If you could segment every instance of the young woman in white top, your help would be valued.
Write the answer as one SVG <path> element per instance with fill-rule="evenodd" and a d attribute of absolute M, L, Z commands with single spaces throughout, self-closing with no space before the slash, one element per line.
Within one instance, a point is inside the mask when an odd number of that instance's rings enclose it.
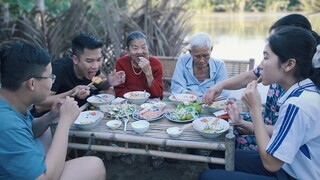
<path fill-rule="evenodd" d="M 320 85 L 319 80 L 320 76 L 314 77 L 315 70 L 312 65 L 312 59 L 316 47 L 316 43 L 311 33 L 303 29 L 295 27 L 281 27 L 275 31 L 275 33 L 269 36 L 263 52 L 264 56 L 261 75 L 263 84 L 268 85 L 274 83 L 278 83 L 286 92 L 279 101 L 281 104 L 278 120 L 274 126 L 273 134 L 270 138 L 263 122 L 260 94 L 257 89 L 257 80 L 248 84 L 242 99 L 249 107 L 254 126 L 254 133 L 256 137 L 258 146 L 258 150 L 257 154 L 240 150 L 236 151 L 235 160 L 235 171 L 231 172 L 220 170 L 207 170 L 201 173 L 199 179 L 287 179 L 319 179 L 320 175 L 320 158 L 319 154 L 320 144 L 320 120 L 318 116 L 320 101 Z M 228 108 L 233 109 L 233 104 L 229 104 Z"/>

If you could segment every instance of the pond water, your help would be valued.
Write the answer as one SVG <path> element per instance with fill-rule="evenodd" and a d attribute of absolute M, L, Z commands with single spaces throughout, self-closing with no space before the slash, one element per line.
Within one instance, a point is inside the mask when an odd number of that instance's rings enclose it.
<path fill-rule="evenodd" d="M 259 64 L 263 58 L 262 52 L 264 47 L 266 37 L 267 39 L 269 27 L 278 19 L 288 14 L 283 13 L 268 14 L 260 13 L 234 13 L 230 14 L 224 13 L 216 13 L 212 14 L 196 14 L 192 19 L 193 31 L 188 35 L 187 40 L 194 33 L 202 31 L 207 32 L 213 39 L 214 45 L 212 55 L 217 58 L 235 60 L 247 60 L 250 58 L 255 58 L 255 65 Z M 309 15 L 305 13 L 301 13 L 307 17 L 311 23 L 314 31 L 320 33 L 320 14 Z"/>

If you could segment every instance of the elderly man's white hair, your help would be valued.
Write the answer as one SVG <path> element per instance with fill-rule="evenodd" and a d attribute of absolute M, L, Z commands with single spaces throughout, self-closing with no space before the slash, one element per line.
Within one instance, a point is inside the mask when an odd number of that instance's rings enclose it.
<path fill-rule="evenodd" d="M 204 32 L 200 32 L 195 34 L 190 38 L 189 43 L 189 45 L 191 49 L 196 48 L 206 48 L 211 49 L 213 45 L 211 37 L 206 33 Z"/>

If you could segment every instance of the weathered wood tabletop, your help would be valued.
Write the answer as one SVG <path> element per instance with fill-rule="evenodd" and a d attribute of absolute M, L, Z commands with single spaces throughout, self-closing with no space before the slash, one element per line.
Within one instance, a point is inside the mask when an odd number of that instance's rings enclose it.
<path fill-rule="evenodd" d="M 184 160 L 222 164 L 226 164 L 226 170 L 234 170 L 234 144 L 235 137 L 233 133 L 233 126 L 231 126 L 228 132 L 215 139 L 206 138 L 197 133 L 192 127 L 186 128 L 179 137 L 175 138 L 169 136 L 166 132 L 167 128 L 175 126 L 180 127 L 187 123 L 181 123 L 173 122 L 164 117 L 158 120 L 152 121 L 150 122 L 150 126 L 147 132 L 141 135 L 134 132 L 131 125 L 135 120 L 131 118 L 127 125 L 127 131 L 124 131 L 124 124 L 119 128 L 115 130 L 111 130 L 106 126 L 106 122 L 112 118 L 105 116 L 95 128 L 88 130 L 81 130 L 73 126 L 70 128 L 70 136 L 77 137 L 106 140 L 112 142 L 123 142 L 123 147 L 120 146 L 116 147 L 109 144 L 97 144 L 90 140 L 89 144 L 85 144 L 74 142 L 69 142 L 69 148 L 76 149 L 87 149 L 104 152 L 128 153 L 141 155 L 154 156 Z M 225 158 L 209 157 L 205 155 L 199 155 L 178 153 L 164 150 L 152 150 L 149 145 L 155 145 L 163 147 L 173 147 L 190 148 L 202 150 L 218 150 L 225 151 Z M 144 148 L 134 148 L 128 144 L 140 144 Z M 206 116 L 210 114 L 204 114 L 201 116 Z M 85 110 L 85 107 L 81 108 Z"/>

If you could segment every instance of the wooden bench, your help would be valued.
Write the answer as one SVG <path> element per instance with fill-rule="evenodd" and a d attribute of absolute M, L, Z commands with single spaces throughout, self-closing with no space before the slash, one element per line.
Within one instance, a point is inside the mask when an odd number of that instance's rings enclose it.
<path fill-rule="evenodd" d="M 253 69 L 254 67 L 255 60 L 254 59 L 251 59 L 247 60 L 224 60 L 229 78 L 247 71 Z M 175 68 L 178 57 L 174 57 L 156 56 L 161 60 L 163 67 L 163 75 L 164 87 L 164 91 L 169 92 L 170 92 L 171 81 Z"/>

